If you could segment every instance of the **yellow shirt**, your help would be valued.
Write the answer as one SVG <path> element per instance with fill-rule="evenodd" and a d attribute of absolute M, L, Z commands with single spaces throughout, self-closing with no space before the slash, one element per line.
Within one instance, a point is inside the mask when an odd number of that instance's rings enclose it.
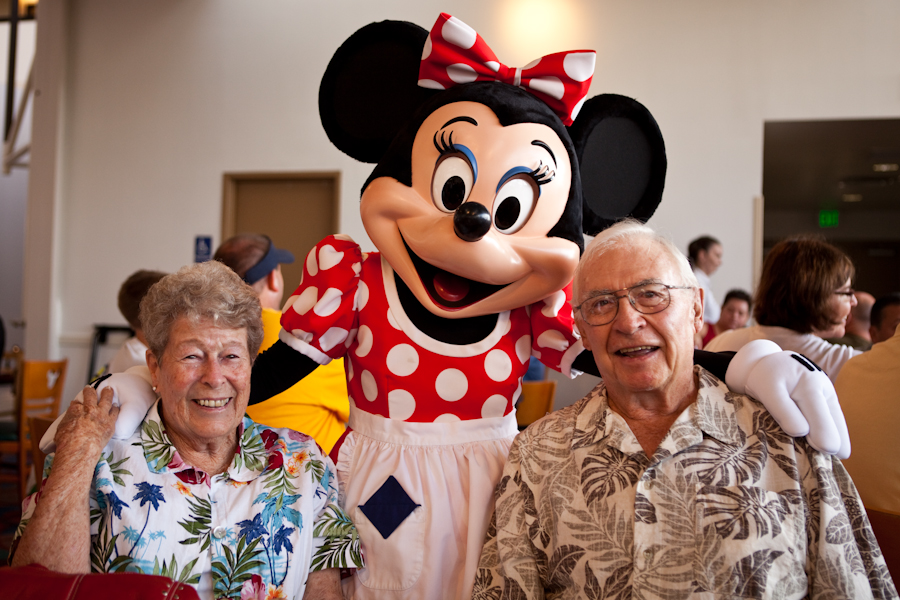
<path fill-rule="evenodd" d="M 873 345 L 872 349 L 849 360 L 840 371 L 835 382 L 835 388 L 846 419 L 851 441 L 851 456 L 843 462 L 857 488 L 866 508 L 900 515 L 900 448 L 897 443 L 897 433 L 900 422 L 900 325 L 893 337 Z"/>
<path fill-rule="evenodd" d="M 349 404 L 342 359 L 336 359 L 327 365 L 316 368 L 312 373 L 284 392 L 261 403 L 248 407 L 247 414 L 258 423 L 277 428 L 288 428 L 311 435 L 327 454 L 345 430 L 349 412 Z M 262 318 L 265 333 L 260 353 L 278 341 L 281 312 L 263 307 Z"/>

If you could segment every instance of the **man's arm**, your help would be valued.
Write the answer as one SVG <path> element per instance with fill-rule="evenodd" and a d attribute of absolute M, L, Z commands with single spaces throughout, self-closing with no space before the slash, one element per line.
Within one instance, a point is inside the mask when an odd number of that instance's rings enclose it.
<path fill-rule="evenodd" d="M 343 598 L 339 572 L 339 568 L 331 568 L 318 571 L 310 572 L 303 597 L 304 600 L 340 600 Z"/>
<path fill-rule="evenodd" d="M 39 500 L 16 549 L 11 565 L 16 566 L 38 563 L 54 571 L 69 573 L 90 573 L 90 541 L 89 496 L 94 470 L 102 450 L 112 435 L 119 408 L 112 405 L 113 389 L 104 389 L 99 399 L 95 390 L 86 386 L 83 403 L 72 402 L 57 432 L 57 450 L 50 475 L 39 494 Z"/>

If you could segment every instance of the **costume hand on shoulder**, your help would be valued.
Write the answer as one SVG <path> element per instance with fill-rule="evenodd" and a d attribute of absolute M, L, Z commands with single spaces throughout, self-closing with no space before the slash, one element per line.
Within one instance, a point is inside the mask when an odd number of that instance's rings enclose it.
<path fill-rule="evenodd" d="M 762 403 L 787 434 L 796 437 L 806 436 L 809 443 L 818 450 L 844 459 L 850 456 L 850 441 L 847 426 L 834 388 L 828 376 L 812 361 L 795 352 L 784 351 L 776 344 L 768 340 L 756 340 L 747 344 L 736 353 L 728 368 L 725 380 L 731 390 L 749 395 Z"/>
<path fill-rule="evenodd" d="M 157 396 L 152 387 L 149 369 L 145 366 L 133 367 L 122 373 L 117 373 L 98 379 L 91 385 L 98 393 L 107 388 L 113 389 L 113 404 L 119 406 L 120 410 L 115 426 L 114 439 L 127 439 L 137 430 L 147 412 L 156 400 Z M 60 423 L 66 414 L 63 414 L 54 421 L 41 440 L 40 447 L 43 452 L 48 453 L 56 450 L 55 436 Z M 72 401 L 83 403 L 83 391 Z"/>

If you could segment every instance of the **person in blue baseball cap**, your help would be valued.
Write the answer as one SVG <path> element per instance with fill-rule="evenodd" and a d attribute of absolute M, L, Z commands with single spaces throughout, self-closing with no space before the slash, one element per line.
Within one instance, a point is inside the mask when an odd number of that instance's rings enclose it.
<path fill-rule="evenodd" d="M 342 358 L 319 369 L 284 392 L 261 403 L 248 407 L 247 414 L 257 422 L 273 427 L 286 427 L 312 435 L 327 454 L 344 432 L 349 414 L 349 403 Z M 267 236 L 254 233 L 242 233 L 228 239 L 216 250 L 214 258 L 234 270 L 258 295 L 262 308 L 264 335 L 260 354 L 276 342 L 280 331 L 281 307 L 285 285 L 280 265 L 294 263 L 295 257 L 290 251 L 280 248 Z"/>

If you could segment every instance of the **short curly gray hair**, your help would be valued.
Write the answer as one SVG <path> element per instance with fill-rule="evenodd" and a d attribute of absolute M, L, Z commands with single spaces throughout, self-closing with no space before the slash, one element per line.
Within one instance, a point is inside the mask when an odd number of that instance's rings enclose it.
<path fill-rule="evenodd" d="M 264 335 L 261 317 L 261 305 L 255 292 L 231 269 L 214 260 L 186 266 L 172 274 L 168 275 L 152 286 L 140 303 L 140 321 L 150 349 L 159 361 L 168 343 L 171 325 L 180 317 L 196 321 L 209 318 L 217 327 L 238 329 L 247 328 L 247 345 L 251 359 L 255 359 Z"/>

